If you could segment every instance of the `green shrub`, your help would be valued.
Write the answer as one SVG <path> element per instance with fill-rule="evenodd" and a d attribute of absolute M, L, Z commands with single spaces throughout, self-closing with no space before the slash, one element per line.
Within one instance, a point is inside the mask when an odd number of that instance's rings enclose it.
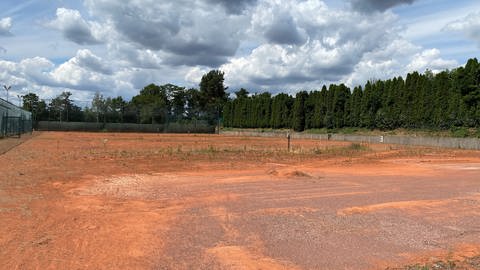
<path fill-rule="evenodd" d="M 470 132 L 469 131 L 467 128 L 463 127 L 454 127 L 451 129 L 451 133 L 453 137 L 462 138 L 468 137 Z"/>

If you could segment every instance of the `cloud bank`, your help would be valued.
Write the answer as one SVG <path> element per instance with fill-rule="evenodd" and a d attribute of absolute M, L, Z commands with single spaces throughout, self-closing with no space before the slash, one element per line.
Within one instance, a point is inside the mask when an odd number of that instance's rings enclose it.
<path fill-rule="evenodd" d="M 61 61 L 44 57 L 31 57 L 19 61 L 9 60 L 0 60 L 0 80 L 16 85 L 18 91 L 35 90 L 50 96 L 69 88 L 89 96 L 95 91 L 101 91 L 105 96 L 122 95 L 128 98 L 137 93 L 140 88 L 150 83 L 173 83 L 188 86 L 198 86 L 201 75 L 213 68 L 218 68 L 226 72 L 226 83 L 232 92 L 243 86 L 253 92 L 267 90 L 273 92 L 318 89 L 324 84 L 345 82 L 352 87 L 373 78 L 383 79 L 401 75 L 414 70 L 440 70 L 458 65 L 456 61 L 442 58 L 440 50 L 433 48 L 421 48 L 401 36 L 402 29 L 398 24 L 399 18 L 390 9 L 399 5 L 413 4 L 414 0 L 395 1 L 391 0 L 346 0 L 344 8 L 332 8 L 321 0 L 248 0 L 238 1 L 216 0 L 187 0 L 169 1 L 147 0 L 85 0 L 82 10 L 59 6 L 43 26 L 54 31 L 75 48 L 71 56 Z M 459 31 L 480 42 L 479 14 L 473 14 L 461 20 L 453 22 L 444 28 L 450 31 Z M 0 36 L 11 32 L 11 18 L 5 18 L 0 21 Z"/>

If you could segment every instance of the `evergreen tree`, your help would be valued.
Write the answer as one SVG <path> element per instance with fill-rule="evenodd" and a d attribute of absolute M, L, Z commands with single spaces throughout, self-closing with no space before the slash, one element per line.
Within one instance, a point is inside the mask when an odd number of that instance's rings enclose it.
<path fill-rule="evenodd" d="M 232 127 L 233 125 L 234 109 L 234 105 L 233 107 L 234 102 L 230 100 L 225 103 L 223 111 L 223 126 L 226 127 Z"/>
<path fill-rule="evenodd" d="M 202 99 L 201 105 L 203 109 L 206 113 L 210 123 L 214 123 L 220 117 L 224 104 L 227 100 L 228 95 L 226 94 L 227 87 L 224 86 L 224 72 L 217 70 L 213 70 L 202 76 L 200 84 L 200 91 Z"/>
<path fill-rule="evenodd" d="M 285 128 L 290 127 L 291 112 L 293 104 L 293 97 L 290 96 L 284 93 L 280 93 L 273 97 L 272 100 L 271 116 L 270 125 L 273 128 Z"/>
<path fill-rule="evenodd" d="M 324 96 L 323 92 L 318 91 L 314 91 L 309 94 L 307 101 L 307 106 L 308 110 L 306 120 L 306 128 L 323 128 L 323 121 L 325 114 L 326 110 Z"/>
<path fill-rule="evenodd" d="M 348 88 L 343 84 L 340 85 L 333 88 L 334 92 L 332 114 L 333 112 L 333 119 L 335 128 L 340 128 L 344 127 L 345 122 L 345 118 L 348 118 L 347 111 L 346 112 L 348 105 L 347 107 L 350 97 L 350 89 Z"/>
<path fill-rule="evenodd" d="M 303 131 L 305 128 L 305 102 L 308 97 L 308 93 L 305 91 L 301 91 L 296 94 L 295 100 L 293 105 L 292 120 L 292 128 L 296 131 Z"/>
<path fill-rule="evenodd" d="M 432 116 L 432 126 L 442 129 L 447 129 L 451 127 L 451 123 L 449 120 L 449 102 L 451 95 L 451 85 L 450 74 L 445 71 L 436 75 L 432 83 L 432 86 L 434 94 L 434 100 L 432 104 L 433 109 Z"/>
<path fill-rule="evenodd" d="M 363 92 L 361 86 L 356 86 L 353 91 L 350 105 L 351 105 L 350 121 L 349 126 L 355 127 L 359 127 L 361 126 L 362 106 L 362 100 Z"/>
<path fill-rule="evenodd" d="M 467 63 L 464 68 L 460 68 L 457 75 L 458 87 L 460 88 L 460 92 L 463 98 L 465 111 L 465 124 L 472 127 L 478 124 L 479 119 L 476 116 L 478 105 L 480 101 L 480 65 L 475 57 L 474 59 L 469 59 Z"/>
<path fill-rule="evenodd" d="M 380 98 L 378 95 L 377 86 L 373 83 L 369 81 L 365 86 L 365 89 L 362 98 L 361 122 L 361 126 L 364 127 L 372 128 L 372 129 L 376 127 L 376 117 L 377 111 L 380 107 L 381 101 L 380 103 Z"/>

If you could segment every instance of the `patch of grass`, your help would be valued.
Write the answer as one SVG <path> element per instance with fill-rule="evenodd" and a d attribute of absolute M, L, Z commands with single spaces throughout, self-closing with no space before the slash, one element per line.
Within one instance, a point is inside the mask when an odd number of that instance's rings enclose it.
<path fill-rule="evenodd" d="M 305 133 L 310 134 L 328 134 L 329 132 L 329 130 L 325 128 L 321 128 L 323 129 L 309 129 L 304 131 Z"/>
<path fill-rule="evenodd" d="M 317 148 L 313 150 L 314 155 L 315 154 L 322 154 L 338 156 L 344 156 L 346 157 L 358 154 L 367 151 L 368 151 L 372 150 L 365 145 L 358 143 L 350 143 L 352 144 L 346 146 L 338 147 L 327 148 L 322 150 Z"/>
<path fill-rule="evenodd" d="M 438 261 L 438 262 L 427 264 L 421 264 L 409 265 L 404 267 L 398 268 L 387 268 L 387 270 L 401 269 L 404 270 L 452 270 L 469 269 L 471 268 L 458 267 L 456 263 L 452 261 L 445 261 L 447 262 L 442 261 Z"/>
<path fill-rule="evenodd" d="M 367 129 L 363 128 L 349 127 L 344 127 L 346 128 L 332 129 L 323 128 L 319 129 L 309 129 L 304 131 L 304 133 L 311 134 L 326 134 L 330 133 L 339 134 L 348 134 L 369 135 L 373 135 L 374 131 Z"/>
<path fill-rule="evenodd" d="M 452 137 L 460 138 L 464 138 L 469 136 L 470 132 L 467 128 L 463 127 L 454 127 L 451 129 L 451 133 Z"/>
<path fill-rule="evenodd" d="M 358 128 L 344 128 L 340 130 L 340 133 L 345 134 L 358 134 L 364 132 L 368 132 L 369 130 Z"/>
<path fill-rule="evenodd" d="M 212 145 L 208 145 L 207 148 L 192 149 L 190 152 L 192 154 L 201 154 L 199 155 L 205 154 L 209 156 L 212 156 L 222 151 L 219 149 L 215 147 Z M 186 152 L 177 152 L 177 154 L 188 153 Z"/>
<path fill-rule="evenodd" d="M 368 149 L 367 147 L 359 143 L 354 143 L 350 144 L 347 148 L 347 149 L 355 151 L 364 151 Z"/>
<path fill-rule="evenodd" d="M 480 255 L 471 257 L 467 257 L 460 260 L 454 260 L 450 259 L 440 260 L 434 262 L 424 263 L 420 263 L 402 266 L 400 267 L 389 267 L 385 270 L 453 270 L 476 269 L 480 269 Z"/>
<path fill-rule="evenodd" d="M 224 128 L 221 128 L 221 131 L 228 131 L 247 132 L 258 132 L 262 133 L 266 132 L 277 133 L 282 133 L 291 132 L 291 130 L 289 129 L 283 129 L 265 128 L 233 128 L 228 127 Z"/>
<path fill-rule="evenodd" d="M 207 153 L 215 153 L 217 151 L 215 147 L 213 145 L 209 145 L 207 149 Z"/>

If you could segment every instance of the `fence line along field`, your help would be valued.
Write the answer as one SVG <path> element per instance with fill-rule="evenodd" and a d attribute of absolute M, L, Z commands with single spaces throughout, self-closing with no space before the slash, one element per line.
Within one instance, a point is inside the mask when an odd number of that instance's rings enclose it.
<path fill-rule="evenodd" d="M 288 152 L 286 138 L 235 137 L 222 135 L 170 135 L 164 134 L 42 132 L 0 156 L 0 259 L 2 269 L 396 269 L 412 269 L 415 264 L 447 269 L 453 266 L 477 270 L 480 266 L 480 151 L 474 151 L 299 139 L 292 139 L 292 148 Z"/>

